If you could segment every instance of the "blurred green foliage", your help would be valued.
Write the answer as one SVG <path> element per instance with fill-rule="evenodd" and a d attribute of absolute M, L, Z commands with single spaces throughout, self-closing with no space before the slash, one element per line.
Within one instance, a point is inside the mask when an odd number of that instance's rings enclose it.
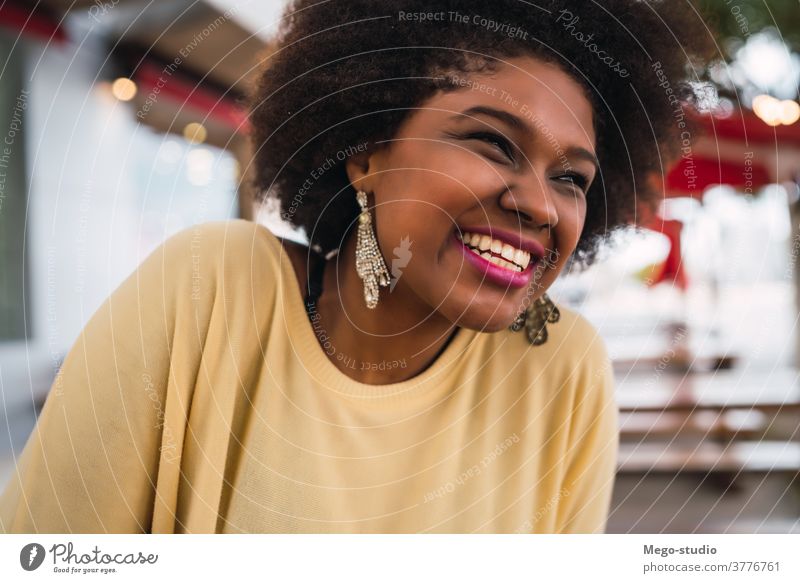
<path fill-rule="evenodd" d="M 743 41 L 751 35 L 769 27 L 776 29 L 793 51 L 800 52 L 800 0 L 697 0 L 697 4 L 709 23 L 719 32 L 721 49 L 728 51 L 737 46 L 736 39 Z M 732 56 L 727 54 L 728 59 Z"/>

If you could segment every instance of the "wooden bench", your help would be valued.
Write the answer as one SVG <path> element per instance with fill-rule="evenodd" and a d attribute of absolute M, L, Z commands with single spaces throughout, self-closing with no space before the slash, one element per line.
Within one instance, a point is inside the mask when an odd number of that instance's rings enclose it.
<path fill-rule="evenodd" d="M 750 474 L 779 475 L 800 489 L 800 436 L 795 419 L 800 419 L 800 386 L 797 370 L 766 372 L 761 371 L 705 374 L 628 376 L 618 380 L 616 398 L 619 409 L 620 446 L 617 472 L 621 476 L 657 476 L 694 475 L 727 491 L 739 487 L 737 477 Z"/>
<path fill-rule="evenodd" d="M 687 414 L 702 411 L 713 411 L 722 412 L 734 410 L 751 410 L 773 415 L 779 413 L 796 414 L 800 413 L 800 391 L 794 390 L 791 395 L 749 394 L 705 395 L 688 399 L 682 395 L 652 393 L 632 395 L 618 395 L 617 401 L 620 411 L 627 412 L 673 412 Z"/>
<path fill-rule="evenodd" d="M 717 440 L 754 439 L 761 437 L 769 425 L 770 417 L 757 412 L 739 411 L 733 413 L 744 413 L 744 418 L 731 418 L 730 412 L 722 414 L 708 411 L 688 415 L 684 412 L 663 411 L 659 412 L 621 412 L 619 418 L 620 441 L 664 440 L 679 437 L 692 437 L 698 439 L 712 438 Z"/>
<path fill-rule="evenodd" d="M 694 373 L 702 373 L 727 370 L 733 369 L 739 358 L 735 356 L 721 353 L 698 356 L 694 356 L 689 359 L 669 358 L 665 355 L 657 355 L 644 357 L 621 359 L 615 359 L 613 363 L 614 370 L 619 374 L 633 374 L 652 371 L 662 366 L 671 371 L 690 371 Z"/>
<path fill-rule="evenodd" d="M 616 401 L 621 411 L 632 412 L 673 412 L 686 414 L 701 411 L 756 410 L 767 414 L 786 413 L 795 414 L 800 412 L 800 380 L 796 371 L 786 370 L 767 375 L 749 376 L 740 372 L 697 375 L 654 375 L 621 377 L 617 379 Z"/>
<path fill-rule="evenodd" d="M 726 473 L 737 475 L 742 473 L 775 474 L 787 474 L 796 478 L 800 475 L 800 443 L 780 441 L 741 441 L 723 445 L 704 442 L 695 447 L 689 446 L 674 446 L 658 443 L 621 444 L 618 456 L 618 474 L 678 474 L 691 473 L 695 474 Z"/>

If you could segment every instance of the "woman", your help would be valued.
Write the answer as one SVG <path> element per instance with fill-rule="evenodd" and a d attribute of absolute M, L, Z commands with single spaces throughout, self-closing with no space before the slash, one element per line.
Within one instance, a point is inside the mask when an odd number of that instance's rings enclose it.
<path fill-rule="evenodd" d="M 702 23 L 679 5 L 618 0 L 603 3 L 495 1 L 298 1 L 292 5 L 255 93 L 251 115 L 258 191 L 279 201 L 283 217 L 307 233 L 311 248 L 278 238 L 259 225 L 243 221 L 209 223 L 180 232 L 156 250 L 93 316 L 65 361 L 0 506 L 1 525 L 8 532 L 603 532 L 607 520 L 615 470 L 617 420 L 609 358 L 594 329 L 577 312 L 553 305 L 545 293 L 570 262 L 589 264 L 609 231 L 633 219 L 638 204 L 657 200 L 646 180 L 675 150 L 687 123 L 678 101 L 694 97 L 684 79 L 688 57 L 704 57 L 710 47 Z"/>

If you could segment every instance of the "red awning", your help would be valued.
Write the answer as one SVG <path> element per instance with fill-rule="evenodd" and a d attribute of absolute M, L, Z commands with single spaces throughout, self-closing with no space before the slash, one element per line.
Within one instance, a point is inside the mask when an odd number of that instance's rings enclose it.
<path fill-rule="evenodd" d="M 246 113 L 233 99 L 222 94 L 218 94 L 205 86 L 194 84 L 182 78 L 178 72 L 174 72 L 168 67 L 162 68 L 150 63 L 143 63 L 134 74 L 134 79 L 139 86 L 138 91 L 144 96 L 151 96 L 154 103 L 159 99 L 166 98 L 178 103 L 181 108 L 187 108 L 196 110 L 204 117 L 209 117 L 225 125 L 238 133 L 246 133 L 249 129 L 249 124 Z"/>
<path fill-rule="evenodd" d="M 800 122 L 789 126 L 770 127 L 749 110 L 740 110 L 724 118 L 705 115 L 696 117 L 702 128 L 702 134 L 693 138 L 691 147 L 667 172 L 663 185 L 665 198 L 676 197 L 689 197 L 701 199 L 706 189 L 718 185 L 727 185 L 746 193 L 753 193 L 764 186 L 784 180 L 790 180 L 800 173 Z M 681 259 L 680 235 L 683 225 L 678 221 L 664 219 L 642 206 L 638 224 L 667 236 L 670 243 L 670 250 L 664 262 L 658 266 L 647 282 L 651 285 L 666 282 L 684 291 L 689 284 Z M 653 186 L 659 182 L 654 175 Z"/>
<path fill-rule="evenodd" d="M 681 159 L 669 172 L 666 179 L 667 197 L 688 196 L 695 198 L 701 198 L 705 190 L 709 187 L 722 184 L 743 189 L 757 189 L 772 183 L 769 173 L 765 167 L 751 159 L 749 164 L 739 161 L 735 163 L 725 160 L 702 157 L 698 158 Z"/>
<path fill-rule="evenodd" d="M 729 116 L 719 117 L 708 114 L 700 116 L 701 123 L 709 134 L 719 139 L 730 139 L 739 140 L 749 144 L 771 144 L 777 146 L 787 146 L 791 145 L 800 146 L 800 122 L 789 125 L 770 126 L 757 117 L 751 110 L 739 109 Z"/>
<path fill-rule="evenodd" d="M 787 179 L 800 171 L 800 122 L 789 126 L 770 127 L 749 110 L 739 110 L 723 118 L 708 114 L 695 117 L 700 123 L 703 132 L 692 140 L 692 147 L 667 173 L 665 180 L 665 197 L 679 197 L 688 196 L 700 199 L 707 188 L 716 185 L 728 185 L 748 193 L 770 184 Z M 798 156 L 778 156 L 797 149 Z"/>
<path fill-rule="evenodd" d="M 0 24 L 26 36 L 60 44 L 67 40 L 66 34 L 61 26 L 60 22 L 38 5 L 30 6 L 25 3 L 7 0 L 0 4 Z"/>

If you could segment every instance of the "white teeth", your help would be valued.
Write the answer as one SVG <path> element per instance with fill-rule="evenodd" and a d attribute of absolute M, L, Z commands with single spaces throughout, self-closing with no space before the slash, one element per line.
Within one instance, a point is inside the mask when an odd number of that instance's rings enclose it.
<path fill-rule="evenodd" d="M 486 235 L 475 234 L 467 232 L 463 232 L 461 237 L 462 241 L 466 245 L 475 253 L 497 265 L 516 272 L 523 271 L 529 266 L 531 259 L 530 253 L 514 247 L 497 239 L 493 239 Z M 502 259 L 496 256 L 501 255 Z"/>
<path fill-rule="evenodd" d="M 518 249 L 516 249 L 514 255 L 513 262 L 518 265 L 525 269 L 528 265 L 530 261 L 530 254 Z"/>
<path fill-rule="evenodd" d="M 484 252 L 482 253 L 475 249 L 471 248 L 470 247 L 470 251 L 495 264 L 499 266 L 512 271 L 519 272 L 523 270 L 520 266 L 506 261 L 490 254 L 489 252 Z"/>

